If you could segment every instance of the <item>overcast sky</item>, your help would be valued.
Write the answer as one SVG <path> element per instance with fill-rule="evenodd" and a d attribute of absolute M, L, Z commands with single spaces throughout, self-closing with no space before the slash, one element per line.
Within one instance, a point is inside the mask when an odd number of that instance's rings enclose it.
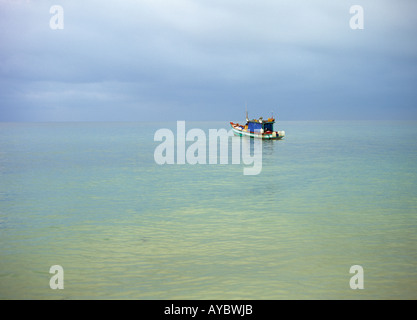
<path fill-rule="evenodd" d="M 361 0 L 355 1 L 335 0 L 169 0 L 79 1 L 73 0 L 35 1 L 14 1 L 0 0 L 0 121 L 135 121 L 158 120 L 216 120 L 243 121 L 246 102 L 251 117 L 269 116 L 272 110 L 280 120 L 417 119 L 417 0 Z M 53 30 L 50 26 L 50 7 L 58 4 L 64 9 L 64 29 Z M 361 5 L 364 11 L 364 29 L 352 30 L 349 23 L 354 14 L 349 13 L 352 5 Z"/>

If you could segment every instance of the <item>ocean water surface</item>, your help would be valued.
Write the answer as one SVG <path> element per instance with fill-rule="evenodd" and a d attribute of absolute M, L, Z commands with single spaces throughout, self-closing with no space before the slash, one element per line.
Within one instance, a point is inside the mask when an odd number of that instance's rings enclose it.
<path fill-rule="evenodd" d="M 278 129 L 287 131 L 285 139 L 280 141 L 264 141 L 262 145 L 262 172 L 258 175 L 243 175 L 244 164 L 193 165 L 187 164 L 157 165 L 154 159 L 154 150 L 162 142 L 154 141 L 154 132 L 163 127 L 176 132 L 176 123 L 0 123 L 0 299 L 417 299 L 417 122 L 339 122 L 278 122 Z M 52 290 L 49 285 L 51 265 L 61 265 L 64 270 L 64 290 Z M 364 290 L 351 290 L 349 269 L 353 265 L 361 265 L 364 271 Z M 201 128 L 206 132 L 210 129 L 228 128 L 228 122 L 186 122 L 186 129 Z"/>

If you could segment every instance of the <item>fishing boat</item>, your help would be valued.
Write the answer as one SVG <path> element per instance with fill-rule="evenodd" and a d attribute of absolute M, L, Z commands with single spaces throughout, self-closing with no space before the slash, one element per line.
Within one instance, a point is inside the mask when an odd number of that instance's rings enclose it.
<path fill-rule="evenodd" d="M 255 138 L 268 139 L 282 139 L 285 135 L 285 131 L 274 131 L 275 118 L 272 116 L 266 120 L 261 117 L 258 119 L 249 120 L 247 112 L 246 113 L 246 125 L 241 125 L 237 123 L 229 122 L 235 135 L 242 136 L 247 136 Z"/>

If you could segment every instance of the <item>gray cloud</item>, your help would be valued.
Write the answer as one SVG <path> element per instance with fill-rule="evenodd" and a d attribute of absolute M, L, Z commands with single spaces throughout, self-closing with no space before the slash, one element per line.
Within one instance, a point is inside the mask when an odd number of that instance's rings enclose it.
<path fill-rule="evenodd" d="M 225 1 L 158 0 L 130 1 L 91 1 L 87 2 L 63 0 L 59 3 L 50 1 L 0 1 L 0 121 L 130 120 L 156 118 L 167 120 L 228 120 L 241 116 L 245 101 L 260 114 L 273 110 L 283 119 L 403 119 L 416 118 L 416 46 L 414 35 L 417 27 L 413 14 L 417 6 L 414 1 L 364 1 L 365 30 L 353 30 L 349 28 L 351 2 L 347 1 Z M 50 30 L 49 25 L 49 8 L 56 3 L 64 6 L 65 30 Z"/>

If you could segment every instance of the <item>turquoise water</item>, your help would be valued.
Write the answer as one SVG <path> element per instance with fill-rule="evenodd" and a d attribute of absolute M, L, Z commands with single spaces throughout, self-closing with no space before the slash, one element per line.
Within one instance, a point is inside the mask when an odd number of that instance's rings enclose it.
<path fill-rule="evenodd" d="M 156 165 L 153 152 L 160 143 L 153 140 L 155 130 L 169 127 L 175 134 L 176 123 L 0 123 L 0 299 L 417 299 L 417 122 L 280 122 L 278 128 L 287 131 L 283 141 L 264 141 L 262 148 L 262 173 L 254 176 L 243 175 L 244 164 L 206 165 Z M 51 265 L 61 265 L 64 270 L 64 290 L 52 290 L 49 286 Z M 361 265 L 364 270 L 364 290 L 352 290 L 349 285 L 351 265 Z M 228 128 L 228 122 L 186 122 L 186 129 Z"/>

